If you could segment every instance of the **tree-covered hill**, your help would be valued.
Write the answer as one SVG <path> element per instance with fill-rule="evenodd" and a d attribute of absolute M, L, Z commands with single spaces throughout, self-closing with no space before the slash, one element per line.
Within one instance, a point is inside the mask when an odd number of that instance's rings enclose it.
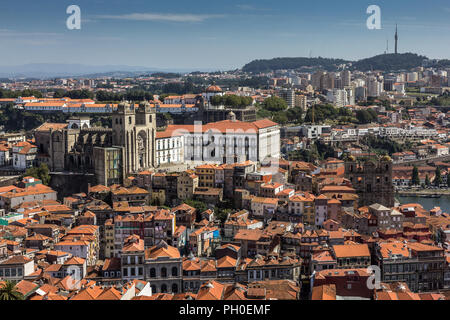
<path fill-rule="evenodd" d="M 423 62 L 427 57 L 411 53 L 405 53 L 403 54 L 385 54 L 379 55 L 369 58 L 363 59 L 358 61 L 353 64 L 353 68 L 357 70 L 363 71 L 378 70 L 387 72 L 392 71 L 408 70 L 417 67 L 422 66 Z"/>
<path fill-rule="evenodd" d="M 277 58 L 266 60 L 255 60 L 245 65 L 242 70 L 245 72 L 251 72 L 255 73 L 262 72 L 266 72 L 274 70 L 287 69 L 299 69 L 306 68 L 315 67 L 330 71 L 336 70 L 339 65 L 347 63 L 348 61 L 341 59 L 319 58 L 312 58 L 301 57 L 297 58 Z"/>
<path fill-rule="evenodd" d="M 342 59 L 320 58 L 307 58 L 303 57 L 295 58 L 278 58 L 263 60 L 255 60 L 245 65 L 242 69 L 245 72 L 250 72 L 255 73 L 286 69 L 298 69 L 311 68 L 320 69 L 328 71 L 333 71 L 337 70 L 339 65 L 352 63 L 352 69 L 363 71 L 376 70 L 388 72 L 394 71 L 405 70 L 417 67 L 422 66 L 424 61 L 429 58 L 412 53 L 404 53 L 402 54 L 384 54 L 356 61 L 347 61 Z M 433 64 L 444 65 L 448 65 L 449 60 L 439 60 Z"/>

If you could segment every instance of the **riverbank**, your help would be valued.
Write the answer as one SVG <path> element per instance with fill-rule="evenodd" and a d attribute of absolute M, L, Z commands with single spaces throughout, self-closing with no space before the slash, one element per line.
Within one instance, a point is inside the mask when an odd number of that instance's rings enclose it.
<path fill-rule="evenodd" d="M 405 196 L 415 197 L 430 196 L 436 195 L 439 196 L 450 196 L 450 189 L 423 189 L 419 190 L 405 190 L 397 191 L 395 194 L 400 197 Z"/>
<path fill-rule="evenodd" d="M 411 196 L 407 195 L 401 196 L 396 195 L 396 199 L 398 200 L 400 204 L 406 204 L 417 203 L 421 205 L 426 210 L 430 210 L 436 207 L 440 207 L 444 213 L 445 212 L 450 213 L 450 195 L 443 195 L 438 198 L 429 198 L 418 196 Z"/>

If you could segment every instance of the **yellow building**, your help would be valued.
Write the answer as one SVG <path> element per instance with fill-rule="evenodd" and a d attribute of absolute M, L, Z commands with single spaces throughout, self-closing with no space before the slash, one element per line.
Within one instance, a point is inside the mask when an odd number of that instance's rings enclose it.
<path fill-rule="evenodd" d="M 314 203 L 315 199 L 314 195 L 307 193 L 303 193 L 301 194 L 297 194 L 289 198 L 288 205 L 288 212 L 292 215 L 296 215 L 301 217 L 302 223 L 311 225 L 315 225 L 315 205 Z"/>
<path fill-rule="evenodd" d="M 199 177 L 199 187 L 214 187 L 215 185 L 215 173 L 216 165 L 206 164 L 205 165 L 201 165 L 196 167 L 195 170 L 196 175 Z"/>
<path fill-rule="evenodd" d="M 304 204 L 303 223 L 311 225 L 315 225 L 315 197 L 311 194 L 310 194 L 304 198 Z"/>
<path fill-rule="evenodd" d="M 105 223 L 105 241 L 104 252 L 105 258 L 111 258 L 113 257 L 114 249 L 114 223 L 112 219 L 108 219 Z"/>

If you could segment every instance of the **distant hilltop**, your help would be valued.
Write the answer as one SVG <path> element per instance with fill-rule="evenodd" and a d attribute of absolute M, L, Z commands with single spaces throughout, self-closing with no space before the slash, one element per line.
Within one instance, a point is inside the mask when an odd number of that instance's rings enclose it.
<path fill-rule="evenodd" d="M 73 64 L 41 63 L 34 63 L 32 64 L 28 64 L 16 66 L 0 66 L 0 77 L 7 78 L 36 78 L 40 79 L 60 77 L 78 77 L 91 78 L 111 76 L 112 77 L 132 77 L 144 74 L 150 74 L 162 72 L 186 72 L 192 70 L 176 69 L 171 69 L 155 68 L 139 66 L 117 65 L 95 65 Z"/>
<path fill-rule="evenodd" d="M 343 65 L 347 65 L 350 70 L 355 70 L 366 71 L 375 70 L 388 72 L 406 70 L 422 66 L 430 61 L 427 57 L 411 53 L 406 53 L 402 54 L 383 54 L 368 58 L 355 61 L 351 61 L 342 59 L 326 58 L 319 57 L 315 58 L 300 57 L 296 58 L 278 58 L 263 60 L 255 60 L 245 65 L 242 69 L 245 72 L 250 72 L 254 73 L 294 69 L 304 70 L 313 69 L 322 69 L 328 71 L 335 71 L 340 69 Z M 430 66 L 443 67 L 450 67 L 450 60 L 433 60 Z"/>

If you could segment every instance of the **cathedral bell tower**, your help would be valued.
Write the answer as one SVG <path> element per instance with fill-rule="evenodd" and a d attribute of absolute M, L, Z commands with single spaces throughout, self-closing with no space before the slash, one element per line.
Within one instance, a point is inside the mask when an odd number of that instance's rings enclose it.
<path fill-rule="evenodd" d="M 137 108 L 134 104 L 124 102 L 118 105 L 117 111 L 113 113 L 112 119 L 113 135 L 113 146 L 122 147 L 124 151 L 124 164 L 125 174 L 136 173 L 148 169 L 153 168 L 155 164 L 155 148 L 156 126 L 156 116 L 155 111 L 148 102 L 141 102 Z"/>

